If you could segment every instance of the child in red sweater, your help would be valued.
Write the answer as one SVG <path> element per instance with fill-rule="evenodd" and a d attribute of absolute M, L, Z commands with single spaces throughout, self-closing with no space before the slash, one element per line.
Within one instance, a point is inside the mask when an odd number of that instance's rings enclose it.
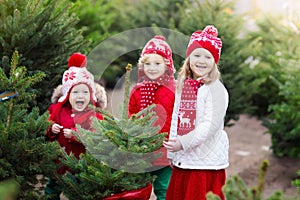
<path fill-rule="evenodd" d="M 131 92 L 129 104 L 129 115 L 134 114 L 146 108 L 153 103 L 157 105 L 155 109 L 158 118 L 154 126 L 160 126 L 160 133 L 166 132 L 169 134 L 174 101 L 175 85 L 174 73 L 175 71 L 173 64 L 172 53 L 171 49 L 163 36 L 155 36 L 145 45 L 138 63 L 139 68 L 138 71 L 138 83 L 133 88 Z M 158 200 L 165 199 L 166 191 L 168 187 L 171 174 L 172 171 L 169 165 L 166 155 L 166 151 L 164 148 L 160 150 L 163 153 L 161 157 L 156 160 L 154 164 L 157 170 L 153 171 L 152 174 L 158 176 L 153 183 L 154 192 Z"/>
<path fill-rule="evenodd" d="M 81 153 L 85 153 L 85 146 L 74 136 L 72 131 L 76 131 L 76 124 L 78 124 L 85 129 L 91 129 L 91 120 L 94 116 L 102 121 L 103 116 L 87 106 L 91 104 L 102 109 L 106 107 L 107 100 L 106 99 L 106 94 L 104 88 L 98 84 L 94 82 L 94 77 L 86 68 L 87 63 L 86 56 L 80 53 L 73 53 L 68 61 L 68 70 L 65 71 L 63 75 L 62 85 L 58 86 L 55 90 L 52 96 L 52 103 L 49 108 L 50 120 L 52 123 L 48 129 L 46 135 L 49 141 L 57 141 L 67 154 L 73 153 L 78 160 Z M 57 189 L 55 180 L 51 179 L 50 180 L 46 187 L 45 194 L 51 194 L 52 198 L 50 199 L 58 199 L 61 192 Z M 63 174 L 69 169 L 64 166 L 59 168 L 57 172 L 59 174 Z"/>

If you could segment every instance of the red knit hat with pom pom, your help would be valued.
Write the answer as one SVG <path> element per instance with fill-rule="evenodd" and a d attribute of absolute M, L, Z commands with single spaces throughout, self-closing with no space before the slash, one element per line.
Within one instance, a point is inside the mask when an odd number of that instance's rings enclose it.
<path fill-rule="evenodd" d="M 87 61 L 86 57 L 85 55 L 78 52 L 77 52 L 73 54 L 69 57 L 68 63 L 68 67 L 69 69 L 64 72 L 62 82 L 62 91 L 63 95 L 59 98 L 58 102 L 65 103 L 68 99 L 69 93 L 72 87 L 81 83 L 83 83 L 89 86 L 91 90 L 91 98 L 94 102 L 98 102 L 97 101 L 95 94 L 94 76 L 86 69 Z"/>
<path fill-rule="evenodd" d="M 218 64 L 220 57 L 221 53 L 222 43 L 221 39 L 216 36 L 218 36 L 218 32 L 216 28 L 211 25 L 207 25 L 204 30 L 199 30 L 193 33 L 190 38 L 186 53 L 186 57 L 187 57 L 191 54 L 194 49 L 199 48 L 203 48 L 207 50 L 213 55 L 216 64 L 217 62 Z"/>
<path fill-rule="evenodd" d="M 160 55 L 166 59 L 167 61 L 166 63 L 168 67 L 170 75 L 172 75 L 175 73 L 175 69 L 173 65 L 172 52 L 172 51 L 170 47 L 167 43 L 164 36 L 158 35 L 155 36 L 155 37 L 148 41 L 142 51 L 141 56 L 143 56 L 147 54 L 156 54 Z"/>

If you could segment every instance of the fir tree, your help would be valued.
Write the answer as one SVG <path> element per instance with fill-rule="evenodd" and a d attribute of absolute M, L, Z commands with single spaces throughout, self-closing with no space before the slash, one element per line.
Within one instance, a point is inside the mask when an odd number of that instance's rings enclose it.
<path fill-rule="evenodd" d="M 0 65 L 8 75 L 10 66 L 9 59 L 15 50 L 18 50 L 20 58 L 19 64 L 27 67 L 29 76 L 39 71 L 44 72 L 46 76 L 43 80 L 31 88 L 37 95 L 37 102 L 30 102 L 31 106 L 39 106 L 41 113 L 48 108 L 53 90 L 61 82 L 61 78 L 67 62 L 67 58 L 74 52 L 79 51 L 85 53 L 88 43 L 83 37 L 81 31 L 76 29 L 75 26 L 79 21 L 78 17 L 71 12 L 72 5 L 69 0 L 46 0 L 48 1 L 34 0 L 25 1 L 19 0 L 1 0 L 0 25 L 0 58 L 5 57 L 0 61 Z"/>
<path fill-rule="evenodd" d="M 118 13 L 115 7 L 116 5 L 121 6 L 119 5 L 123 2 L 119 0 L 110 1 L 106 0 L 71 0 L 75 5 L 71 9 L 79 18 L 79 22 L 74 26 L 78 28 L 76 29 L 81 29 L 83 35 L 86 39 L 91 41 L 91 44 L 89 45 L 89 49 L 92 49 L 110 35 L 118 33 L 117 27 L 113 26 L 118 20 Z"/>
<path fill-rule="evenodd" d="M 268 14 L 256 20 L 256 24 L 257 28 L 246 35 L 244 39 L 248 45 L 244 47 L 243 51 L 249 55 L 244 64 L 244 78 L 251 95 L 251 103 L 253 107 L 252 113 L 260 117 L 266 117 L 270 112 L 269 105 L 281 102 L 283 99 L 279 94 L 278 96 L 279 87 L 272 79 L 276 79 L 280 82 L 285 82 L 285 75 L 291 73 L 290 70 L 299 68 L 299 48 L 300 44 L 299 39 L 299 33 L 300 27 L 299 22 L 292 20 L 288 20 L 283 16 L 277 16 L 273 14 Z"/>
<path fill-rule="evenodd" d="M 244 81 L 247 82 L 248 92 L 251 96 L 250 103 L 254 106 L 253 112 L 256 116 L 263 117 L 263 125 L 268 128 L 267 133 L 271 134 L 272 148 L 274 155 L 281 157 L 285 156 L 292 157 L 300 157 L 300 116 L 298 111 L 300 107 L 299 101 L 300 97 L 299 89 L 300 85 L 300 62 L 299 64 L 300 56 L 299 52 L 300 43 L 299 39 L 300 25 L 299 20 L 279 15 L 269 14 L 262 17 L 256 22 L 257 26 L 256 30 L 249 33 L 245 39 L 249 45 L 242 50 L 248 52 L 249 57 L 244 64 Z"/>
<path fill-rule="evenodd" d="M 45 74 L 40 72 L 30 76 L 27 75 L 27 69 L 23 66 L 18 66 L 18 53 L 15 52 L 11 60 L 11 65 L 9 77 L 6 76 L 2 68 L 0 68 L 0 89 L 1 93 L 0 112 L 0 181 L 11 179 L 16 180 L 20 186 L 20 192 L 19 197 L 22 199 L 37 199 L 42 195 L 43 187 L 38 188 L 35 186 L 39 183 L 43 185 L 46 181 L 44 176 L 48 176 L 57 169 L 54 160 L 58 154 L 58 143 L 49 143 L 45 141 L 45 132 L 49 125 L 48 118 L 48 113 L 39 116 L 39 109 L 35 107 L 30 111 L 28 104 L 35 99 L 35 95 L 28 92 L 28 88 L 33 85 L 42 80 Z"/>
<path fill-rule="evenodd" d="M 251 188 L 248 187 L 242 179 L 242 178 L 237 175 L 235 175 L 231 177 L 227 180 L 225 185 L 222 189 L 224 194 L 228 200 L 283 200 L 281 191 L 274 192 L 270 197 L 266 198 L 263 197 L 264 187 L 265 181 L 265 177 L 269 166 L 269 162 L 265 159 L 261 164 L 259 169 L 258 180 L 257 185 Z M 220 198 L 212 193 L 213 192 L 209 192 L 207 195 L 207 199 L 210 200 L 220 200 Z"/>
<path fill-rule="evenodd" d="M 83 129 L 77 124 L 78 133 L 77 136 L 85 145 L 87 149 L 87 153 L 81 156 L 79 161 L 73 156 L 65 155 L 64 163 L 71 168 L 73 174 L 67 172 L 64 176 L 57 178 L 62 182 L 64 194 L 71 199 L 102 199 L 111 195 L 144 187 L 148 185 L 153 179 L 149 172 L 152 166 L 151 162 L 161 155 L 156 151 L 161 148 L 166 134 L 158 134 L 160 128 L 152 126 L 157 118 L 153 111 L 154 104 L 132 116 L 128 120 L 129 80 L 131 65 L 128 65 L 125 79 L 126 83 L 122 117 L 121 119 L 116 119 L 108 113 L 100 110 L 97 110 L 104 115 L 105 120 L 98 120 L 94 117 L 92 125 L 95 131 L 88 131 Z"/>

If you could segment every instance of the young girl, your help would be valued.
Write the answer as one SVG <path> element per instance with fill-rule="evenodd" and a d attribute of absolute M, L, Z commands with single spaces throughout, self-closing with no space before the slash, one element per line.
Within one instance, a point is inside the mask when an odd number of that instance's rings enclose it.
<path fill-rule="evenodd" d="M 167 199 L 172 200 L 205 200 L 207 192 L 211 191 L 220 197 L 224 200 L 224 196 L 221 190 L 226 178 L 225 169 L 229 166 L 228 155 L 229 144 L 227 135 L 224 129 L 224 119 L 228 105 L 228 93 L 224 86 L 219 80 L 220 74 L 217 66 L 220 56 L 222 44 L 221 39 L 217 37 L 218 33 L 214 26 L 208 25 L 203 31 L 199 30 L 192 34 L 187 48 L 185 61 L 178 76 L 178 81 L 169 140 L 164 142 L 164 146 L 168 149 L 168 156 L 171 160 L 173 167 L 173 171 L 167 193 Z"/>
<path fill-rule="evenodd" d="M 67 154 L 73 153 L 78 160 L 81 153 L 85 153 L 85 148 L 83 144 L 76 139 L 75 135 L 73 135 L 72 131 L 76 131 L 76 124 L 80 124 L 82 128 L 91 129 L 91 121 L 92 117 L 96 117 L 101 120 L 103 119 L 102 115 L 87 107 L 90 104 L 104 109 L 106 107 L 107 101 L 106 93 L 103 87 L 95 83 L 93 75 L 86 69 L 87 62 L 86 60 L 86 56 L 80 53 L 73 53 L 68 60 L 68 67 L 69 69 L 64 72 L 63 77 L 62 84 L 55 89 L 51 99 L 53 104 L 50 105 L 49 110 L 51 125 L 48 129 L 46 135 L 49 141 L 57 141 Z M 51 194 L 52 198 L 50 199 L 58 199 L 61 192 L 57 187 L 56 181 L 51 178 L 46 187 L 45 194 Z M 64 166 L 59 168 L 57 172 L 59 174 L 64 174 L 68 169 Z"/>
<path fill-rule="evenodd" d="M 154 36 L 145 46 L 142 51 L 138 66 L 139 66 L 138 73 L 138 82 L 131 92 L 129 104 L 129 114 L 130 116 L 144 109 L 153 103 L 157 105 L 155 109 L 158 119 L 155 123 L 155 126 L 160 126 L 160 133 L 165 132 L 169 133 L 175 95 L 175 83 L 174 74 L 175 70 L 173 64 L 172 53 L 171 49 L 163 36 Z M 158 200 L 165 199 L 166 191 L 168 187 L 171 174 L 171 169 L 169 166 L 168 160 L 166 156 L 167 151 L 163 148 L 161 152 L 163 153 L 161 157 L 155 161 L 154 165 L 157 170 L 153 171 L 152 174 L 158 176 L 153 183 L 154 192 Z"/>

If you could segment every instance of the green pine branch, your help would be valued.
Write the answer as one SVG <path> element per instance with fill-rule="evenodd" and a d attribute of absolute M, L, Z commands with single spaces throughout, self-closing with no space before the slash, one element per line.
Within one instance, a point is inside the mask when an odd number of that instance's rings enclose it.
<path fill-rule="evenodd" d="M 0 110 L 1 114 L 0 119 L 0 180 L 14 179 L 20 185 L 19 198 L 24 200 L 31 199 L 38 199 L 42 196 L 43 186 L 37 189 L 36 184 L 44 185 L 46 181 L 46 177 L 53 173 L 58 168 L 54 162 L 58 155 L 58 143 L 50 143 L 45 141 L 45 134 L 46 130 L 49 126 L 48 117 L 48 113 L 40 114 L 38 107 L 32 107 L 32 109 L 28 109 L 29 105 L 34 100 L 34 96 L 28 88 L 42 80 L 45 75 L 41 71 L 29 77 L 27 68 L 23 66 L 18 66 L 19 62 L 19 55 L 16 50 L 11 59 L 11 65 L 7 76 L 2 67 L 0 70 L 0 91 L 9 95 L 0 102 Z M 37 179 L 37 175 L 41 175 L 41 179 Z M 16 94 L 13 96 L 8 96 L 12 94 Z"/>
<path fill-rule="evenodd" d="M 265 177 L 269 166 L 269 162 L 265 159 L 261 164 L 259 170 L 258 178 L 258 182 L 257 185 L 251 188 L 246 185 L 242 178 L 237 175 L 234 175 L 227 180 L 225 185 L 222 189 L 224 194 L 228 200 L 283 200 L 282 196 L 280 191 L 273 193 L 270 197 L 266 198 L 263 197 L 264 187 L 265 181 Z M 220 200 L 220 198 L 212 193 L 213 192 L 209 192 L 207 195 L 207 199 L 210 200 Z"/>

